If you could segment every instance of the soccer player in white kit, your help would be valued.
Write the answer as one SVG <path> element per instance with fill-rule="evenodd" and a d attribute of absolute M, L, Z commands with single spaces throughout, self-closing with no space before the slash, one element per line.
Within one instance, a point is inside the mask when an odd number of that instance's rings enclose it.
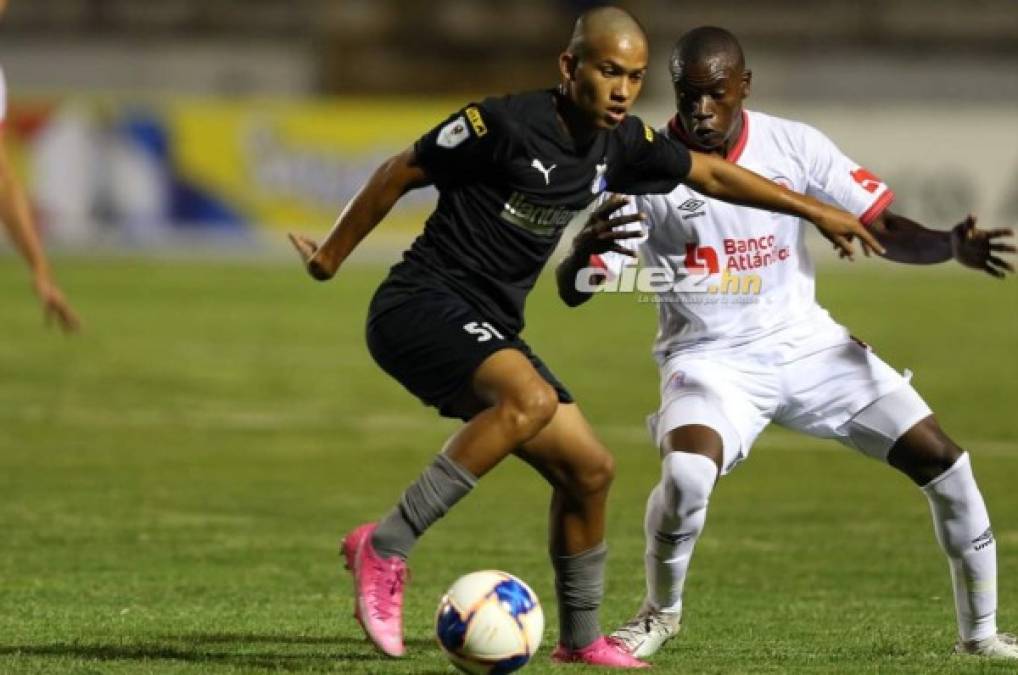
<path fill-rule="evenodd" d="M 570 306 L 586 301 L 600 282 L 655 290 L 660 326 L 653 350 L 661 373 L 661 405 L 648 423 L 662 456 L 662 478 L 649 497 L 645 519 L 647 596 L 635 618 L 612 635 L 638 657 L 649 656 L 678 631 L 682 607 L 682 590 L 693 549 L 704 524 L 710 495 L 716 480 L 746 458 L 757 436 L 771 422 L 817 437 L 831 438 L 905 472 L 929 499 L 936 535 L 949 561 L 960 637 L 955 651 L 999 658 L 1018 659 L 1014 636 L 997 633 L 995 544 L 986 508 L 974 479 L 968 454 L 947 437 L 905 373 L 899 374 L 830 317 L 814 298 L 814 268 L 806 249 L 803 223 L 792 217 L 718 202 L 681 185 L 669 194 L 633 197 L 617 216 L 582 230 L 558 271 L 559 293 Z M 696 150 L 713 152 L 790 188 L 832 203 L 858 215 L 885 248 L 886 259 L 927 265 L 952 259 L 1000 278 L 1013 267 L 996 255 L 1016 248 L 1000 241 L 1010 230 L 978 230 L 972 216 L 950 231 L 933 231 L 887 210 L 895 195 L 880 179 L 841 153 L 825 135 L 808 125 L 742 109 L 752 81 L 736 38 L 722 28 L 702 27 L 679 39 L 670 62 L 679 113 L 669 122 L 668 131 Z M 616 227 L 617 220 L 642 212 L 645 224 Z M 637 277 L 628 265 L 638 250 L 645 266 Z"/>
<path fill-rule="evenodd" d="M 54 280 L 36 230 L 32 222 L 31 210 L 23 189 L 7 153 L 4 140 L 7 101 L 6 84 L 3 72 L 0 68 L 0 223 L 8 233 L 18 251 L 25 259 L 32 271 L 34 288 L 42 305 L 46 320 L 55 319 L 63 330 L 72 331 L 79 327 L 80 321 Z M 0 17 L 6 8 L 6 0 L 0 0 Z"/>

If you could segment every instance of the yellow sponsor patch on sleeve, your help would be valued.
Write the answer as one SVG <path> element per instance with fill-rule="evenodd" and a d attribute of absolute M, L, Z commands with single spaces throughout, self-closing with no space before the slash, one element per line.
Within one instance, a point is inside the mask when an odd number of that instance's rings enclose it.
<path fill-rule="evenodd" d="M 487 134 L 488 130 L 483 120 L 478 108 L 474 106 L 466 107 L 466 116 L 477 137 L 482 137 Z"/>
<path fill-rule="evenodd" d="M 649 125 L 644 124 L 644 129 L 645 137 L 648 142 L 653 142 L 654 138 L 654 132 Z"/>

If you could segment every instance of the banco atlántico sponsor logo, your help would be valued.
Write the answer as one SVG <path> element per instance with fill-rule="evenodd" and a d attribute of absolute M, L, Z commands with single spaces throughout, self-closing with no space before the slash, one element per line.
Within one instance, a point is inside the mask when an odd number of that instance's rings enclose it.
<path fill-rule="evenodd" d="M 585 293 L 608 292 L 627 293 L 631 292 L 664 294 L 687 293 L 734 296 L 756 296 L 762 292 L 763 278 L 753 270 L 785 262 L 791 258 L 791 247 L 778 245 L 773 234 L 758 237 L 738 238 L 724 238 L 719 249 L 711 245 L 686 244 L 684 255 L 667 257 L 669 266 L 627 266 L 616 276 L 606 275 L 602 267 L 590 267 L 579 270 L 576 281 L 577 290 Z"/>

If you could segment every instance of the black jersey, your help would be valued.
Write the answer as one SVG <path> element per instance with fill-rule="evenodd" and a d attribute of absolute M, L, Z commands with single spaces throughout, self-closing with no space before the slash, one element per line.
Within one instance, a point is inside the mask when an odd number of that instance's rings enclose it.
<path fill-rule="evenodd" d="M 691 161 L 687 148 L 654 131 L 634 116 L 628 116 L 616 129 L 600 131 L 583 147 L 577 147 L 556 116 L 556 92 L 548 90 L 488 99 L 461 109 L 416 142 L 415 158 L 439 191 L 439 201 L 423 232 L 390 273 L 393 288 L 375 301 L 376 312 L 405 300 L 415 287 L 439 284 L 462 296 L 495 323 L 514 333 L 522 330 L 524 302 L 567 224 L 606 190 L 628 194 L 669 193 L 688 173 Z"/>

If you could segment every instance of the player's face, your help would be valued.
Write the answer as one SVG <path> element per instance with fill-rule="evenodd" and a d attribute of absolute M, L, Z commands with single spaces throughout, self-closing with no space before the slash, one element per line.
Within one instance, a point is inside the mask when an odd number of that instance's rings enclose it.
<path fill-rule="evenodd" d="M 6 9 L 7 4 L 7 0 L 0 0 L 0 17 L 2 17 Z"/>
<path fill-rule="evenodd" d="M 614 128 L 622 122 L 641 91 L 647 67 L 647 42 L 641 38 L 624 35 L 602 39 L 591 45 L 586 55 L 578 60 L 564 54 L 564 67 L 570 99 L 591 122 L 592 126 L 603 129 Z"/>
<path fill-rule="evenodd" d="M 742 103 L 749 93 L 750 73 L 732 64 L 725 58 L 714 58 L 699 62 L 684 65 L 680 78 L 674 85 L 678 115 L 687 134 L 702 148 L 708 150 L 722 149 L 738 127 L 737 122 L 741 119 Z"/>

